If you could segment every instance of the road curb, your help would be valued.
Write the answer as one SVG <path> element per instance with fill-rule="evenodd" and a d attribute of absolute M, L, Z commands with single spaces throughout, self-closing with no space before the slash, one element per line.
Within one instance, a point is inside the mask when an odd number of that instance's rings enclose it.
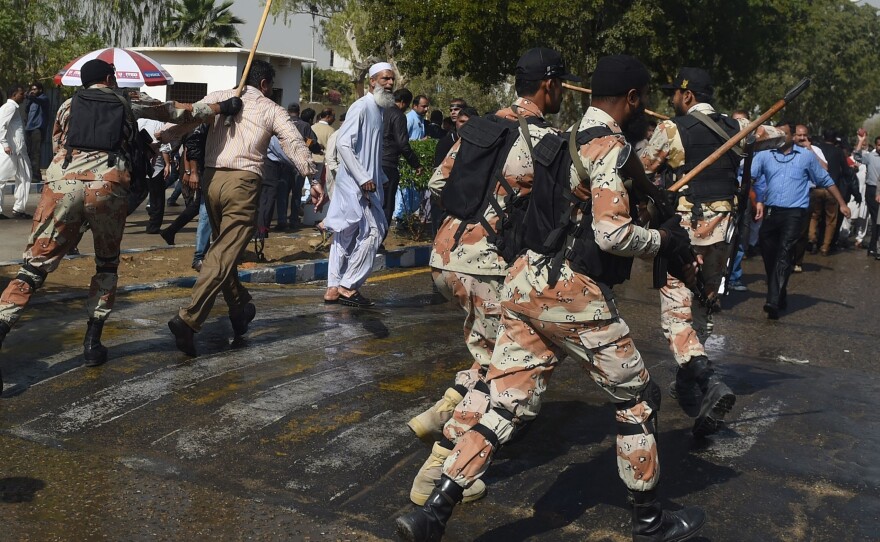
<path fill-rule="evenodd" d="M 243 283 L 254 283 L 295 284 L 327 279 L 328 259 L 321 259 L 295 263 L 272 265 L 255 269 L 239 269 L 239 278 Z M 376 255 L 373 267 L 373 272 L 386 269 L 419 267 L 429 265 L 431 245 L 417 245 Z M 118 288 L 118 292 L 139 292 L 172 287 L 191 288 L 196 282 L 196 276 L 186 276 L 148 283 L 129 285 Z M 36 299 L 34 303 L 57 302 L 87 297 L 80 292 L 54 294 Z"/>

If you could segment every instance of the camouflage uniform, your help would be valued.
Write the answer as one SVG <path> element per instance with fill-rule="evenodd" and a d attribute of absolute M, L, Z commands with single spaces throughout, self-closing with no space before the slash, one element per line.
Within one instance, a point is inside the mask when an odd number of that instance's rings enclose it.
<path fill-rule="evenodd" d="M 59 107 L 53 133 L 53 142 L 56 153 L 46 173 L 46 183 L 34 216 L 32 232 L 23 256 L 25 262 L 0 297 L 0 322 L 12 327 L 35 291 L 42 286 L 48 273 L 52 272 L 71 248 L 77 245 L 84 231 L 91 227 L 93 233 L 96 265 L 96 272 L 91 281 L 86 307 L 90 319 L 105 320 L 112 309 L 116 291 L 121 240 L 126 219 L 130 180 L 129 166 L 123 153 L 109 166 L 107 153 L 73 150 L 69 166 L 64 168 L 71 99 Z M 159 102 L 144 94 L 134 93 L 131 108 L 135 117 L 175 122 L 183 122 L 211 114 L 209 109 L 195 108 L 193 114 L 174 108 L 172 102 Z"/>
<path fill-rule="evenodd" d="M 734 219 L 735 201 L 730 200 L 701 203 L 701 216 L 694 216 L 692 203 L 686 199 L 688 188 L 687 184 L 681 190 L 676 211 L 681 217 L 681 225 L 688 233 L 695 251 L 703 257 L 704 262 L 702 268 L 707 293 L 711 298 L 717 294 L 730 246 L 725 240 L 726 234 Z M 693 292 L 677 279 L 667 274 L 667 283 L 661 290 L 661 326 L 677 363 L 682 366 L 695 357 L 707 355 L 694 327 L 692 306 L 694 299 Z M 685 164 L 685 149 L 677 126 L 671 119 L 660 123 L 640 156 L 648 174 L 656 173 L 664 164 L 675 170 Z M 756 132 L 757 139 L 756 150 L 778 147 L 784 140 L 784 135 L 779 129 L 769 126 L 760 126 Z M 714 108 L 709 103 L 698 103 L 691 108 L 706 115 L 716 114 Z M 748 125 L 748 120 L 738 119 L 742 128 Z"/>
<path fill-rule="evenodd" d="M 456 375 L 456 385 L 461 386 L 462 395 L 472 388 L 489 363 L 495 344 L 501 317 L 498 293 L 507 271 L 507 264 L 487 237 L 485 227 L 479 222 L 466 227 L 459 240 L 455 243 L 455 234 L 462 222 L 458 218 L 448 216 L 435 236 L 430 259 L 434 281 L 441 293 L 448 299 L 457 301 L 467 314 L 464 324 L 465 341 L 474 361 L 473 367 Z M 528 147 L 522 136 L 512 146 L 501 172 L 509 184 L 521 197 L 530 193 L 532 180 L 532 158 Z M 450 174 L 460 145 L 460 139 L 437 168 L 428 184 L 438 197 Z M 523 117 L 532 117 L 541 114 L 530 101 L 519 97 L 514 104 Z M 552 128 L 529 125 L 530 136 L 534 145 Z M 499 218 L 490 205 L 485 212 L 486 221 L 495 228 Z M 514 121 L 518 118 L 511 107 L 496 112 L 498 116 Z M 500 207 L 504 208 L 505 189 L 499 185 L 496 194 Z"/>
<path fill-rule="evenodd" d="M 502 326 L 482 390 L 479 385 L 464 400 L 444 429 L 446 437 L 457 443 L 444 465 L 443 473 L 460 485 L 467 487 L 482 476 L 490 463 L 494 451 L 510 439 L 522 425 L 537 416 L 549 378 L 564 353 L 582 362 L 596 383 L 609 394 L 616 405 L 618 426 L 617 449 L 619 475 L 630 489 L 646 492 L 657 484 L 659 469 L 653 419 L 660 398 L 641 357 L 634 345 L 627 325 L 618 313 L 609 288 L 563 264 L 560 277 L 553 287 L 549 286 L 547 257 L 529 250 L 511 266 L 502 291 Z M 571 168 L 571 190 L 581 199 L 592 198 L 592 226 L 601 249 L 618 255 L 653 257 L 660 249 L 660 232 L 639 227 L 631 220 L 629 196 L 615 167 L 624 139 L 616 122 L 602 110 L 590 107 L 578 128 L 607 127 L 616 134 L 594 139 L 579 149 L 581 159 L 590 177 L 582 182 Z M 477 405 L 483 402 L 483 416 L 473 416 L 480 408 L 464 408 L 467 402 Z"/>

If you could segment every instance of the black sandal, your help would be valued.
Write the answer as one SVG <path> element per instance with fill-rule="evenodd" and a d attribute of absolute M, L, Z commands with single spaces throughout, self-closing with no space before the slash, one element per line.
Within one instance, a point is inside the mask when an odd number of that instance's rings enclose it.
<path fill-rule="evenodd" d="M 356 290 L 352 295 L 348 296 L 340 293 L 338 300 L 340 304 L 352 307 L 361 308 L 370 307 L 374 305 L 374 302 L 365 297 Z"/>

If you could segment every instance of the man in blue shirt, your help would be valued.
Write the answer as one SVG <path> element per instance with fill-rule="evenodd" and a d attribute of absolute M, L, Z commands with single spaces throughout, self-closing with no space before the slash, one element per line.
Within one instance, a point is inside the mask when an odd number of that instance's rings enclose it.
<path fill-rule="evenodd" d="M 409 140 L 420 140 L 426 138 L 425 118 L 429 105 L 429 101 L 427 97 L 423 95 L 418 95 L 413 100 L 411 109 L 406 116 L 407 128 Z"/>
<path fill-rule="evenodd" d="M 807 149 L 793 145 L 794 123 L 783 122 L 778 125 L 786 135 L 785 145 L 778 149 L 759 152 L 754 157 L 751 170 L 757 199 L 755 222 L 765 218 L 760 231 L 759 243 L 767 276 L 768 290 L 764 309 L 770 319 L 778 319 L 780 309 L 785 309 L 787 305 L 787 283 L 793 268 L 794 248 L 809 217 L 811 180 L 816 186 L 826 188 L 838 202 L 842 214 L 848 218 L 852 215 L 830 175 L 821 167 L 815 154 Z"/>

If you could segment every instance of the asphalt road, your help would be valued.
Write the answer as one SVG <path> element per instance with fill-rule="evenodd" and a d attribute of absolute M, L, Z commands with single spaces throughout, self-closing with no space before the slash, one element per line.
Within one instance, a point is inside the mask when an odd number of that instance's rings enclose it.
<path fill-rule="evenodd" d="M 83 368 L 80 357 L 84 320 L 80 302 L 36 304 L 5 342 L 1 360 L 7 387 L 0 402 L 0 525 L 3 540 L 385 540 L 393 538 L 393 518 L 408 509 L 409 482 L 428 452 L 408 431 L 404 421 L 435 401 L 457 369 L 469 364 L 461 335 L 461 311 L 449 304 L 431 305 L 427 269 L 379 274 L 365 290 L 380 303 L 369 311 L 322 305 L 320 286 L 253 288 L 259 313 L 244 344 L 230 346 L 231 328 L 220 305 L 197 338 L 201 356 L 191 360 L 176 351 L 165 324 L 189 292 L 171 289 L 122 296 L 105 333 L 112 359 L 100 369 Z M 705 442 L 690 436 L 691 418 L 665 395 L 660 421 L 661 495 L 671 506 L 700 504 L 710 518 L 701 541 L 880 540 L 880 429 L 875 412 L 878 397 L 877 312 L 880 263 L 853 251 L 828 258 L 808 257 L 806 272 L 792 279 L 789 310 L 778 322 L 767 321 L 761 311 L 763 286 L 759 259 L 745 262 L 750 292 L 731 294 L 707 346 L 739 398 L 725 430 Z M 613 409 L 578 365 L 564 361 L 552 380 L 543 411 L 525 438 L 501 450 L 487 477 L 488 497 L 455 510 L 445 540 L 629 541 L 629 515 L 613 452 Z M 635 281 L 617 290 L 620 307 L 654 376 L 665 389 L 674 367 L 659 329 L 658 293 L 647 288 L 649 267 L 638 263 Z"/>

